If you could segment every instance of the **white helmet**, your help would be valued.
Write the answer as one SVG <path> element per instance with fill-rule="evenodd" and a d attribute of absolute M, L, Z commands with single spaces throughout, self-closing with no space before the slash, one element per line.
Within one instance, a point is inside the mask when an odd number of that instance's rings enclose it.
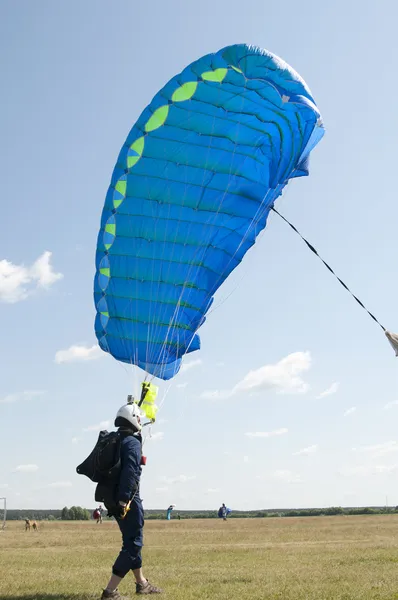
<path fill-rule="evenodd" d="M 136 431 L 141 431 L 142 427 L 141 422 L 142 414 L 137 404 L 135 403 L 129 403 L 122 406 L 118 411 L 116 415 L 115 422 L 119 417 L 124 419 L 130 423 Z"/>

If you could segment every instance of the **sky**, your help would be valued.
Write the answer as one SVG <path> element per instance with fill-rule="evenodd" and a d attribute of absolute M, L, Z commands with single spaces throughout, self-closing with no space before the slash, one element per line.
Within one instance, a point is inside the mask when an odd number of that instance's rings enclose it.
<path fill-rule="evenodd" d="M 130 128 L 158 90 L 193 60 L 230 44 L 245 42 L 263 47 L 283 58 L 307 81 L 322 114 L 327 134 L 312 154 L 310 177 L 292 180 L 276 207 L 297 226 L 388 329 L 398 331 L 396 263 L 398 206 L 394 186 L 398 116 L 396 109 L 398 45 L 394 43 L 398 7 L 392 0 L 271 3 L 262 0 L 138 1 L 70 0 L 66 4 L 43 0 L 4 0 L 0 4 L 0 53 L 3 100 L 0 115 L 0 168 L 2 187 L 2 231 L 0 243 L 0 496 L 6 496 L 9 508 L 60 508 L 72 505 L 94 506 L 94 484 L 74 471 L 94 447 L 99 429 L 112 428 L 115 414 L 142 377 L 99 350 L 94 333 L 95 309 L 92 296 L 95 248 L 102 208 L 116 158 Z M 148 459 L 142 477 L 142 496 L 145 508 L 216 509 L 223 502 L 236 509 L 398 504 L 398 361 L 383 334 L 291 230 L 273 214 L 266 230 L 216 296 L 216 308 L 200 331 L 202 349 L 190 355 L 171 386 L 161 385 L 159 418 L 143 446 Z"/>

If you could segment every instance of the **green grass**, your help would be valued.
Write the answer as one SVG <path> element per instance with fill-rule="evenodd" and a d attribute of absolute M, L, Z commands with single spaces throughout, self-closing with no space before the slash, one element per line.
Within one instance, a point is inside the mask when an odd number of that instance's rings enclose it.
<path fill-rule="evenodd" d="M 398 600 L 398 516 L 386 516 L 265 519 L 232 519 L 227 522 L 216 520 L 146 521 L 145 528 L 144 573 L 150 580 L 164 588 L 166 597 L 176 600 L 294 600 Z M 82 600 L 98 598 L 109 577 L 111 568 L 120 546 L 120 535 L 116 524 L 110 521 L 99 527 L 93 523 L 63 522 L 43 522 L 38 532 L 25 532 L 23 522 L 9 522 L 6 531 L 0 533 L 0 599 L 51 600 Z M 121 591 L 134 598 L 133 576 L 128 575 L 121 586 Z"/>

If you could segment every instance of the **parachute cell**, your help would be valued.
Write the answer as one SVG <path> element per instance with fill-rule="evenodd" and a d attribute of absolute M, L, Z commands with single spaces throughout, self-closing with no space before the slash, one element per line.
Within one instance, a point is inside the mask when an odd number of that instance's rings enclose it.
<path fill-rule="evenodd" d="M 117 160 L 105 202 L 97 245 L 94 296 L 97 313 L 95 328 L 100 347 L 118 360 L 136 365 L 155 376 L 168 380 L 179 371 L 182 356 L 201 347 L 197 331 L 204 321 L 216 291 L 242 259 L 266 224 L 270 209 L 290 179 L 308 174 L 308 155 L 323 136 L 323 129 L 319 111 L 305 82 L 290 66 L 269 52 L 243 44 L 228 47 L 199 59 L 167 83 L 143 112 L 129 134 Z"/>

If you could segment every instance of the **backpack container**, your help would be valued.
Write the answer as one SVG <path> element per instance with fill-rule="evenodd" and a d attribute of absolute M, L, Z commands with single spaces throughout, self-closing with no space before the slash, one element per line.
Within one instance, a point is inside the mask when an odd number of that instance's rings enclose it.
<path fill-rule="evenodd" d="M 121 468 L 120 446 L 121 440 L 118 432 L 109 432 L 105 430 L 99 433 L 98 439 L 94 448 L 90 454 L 76 469 L 77 473 L 87 476 L 93 482 L 104 484 L 115 484 L 118 480 Z"/>

